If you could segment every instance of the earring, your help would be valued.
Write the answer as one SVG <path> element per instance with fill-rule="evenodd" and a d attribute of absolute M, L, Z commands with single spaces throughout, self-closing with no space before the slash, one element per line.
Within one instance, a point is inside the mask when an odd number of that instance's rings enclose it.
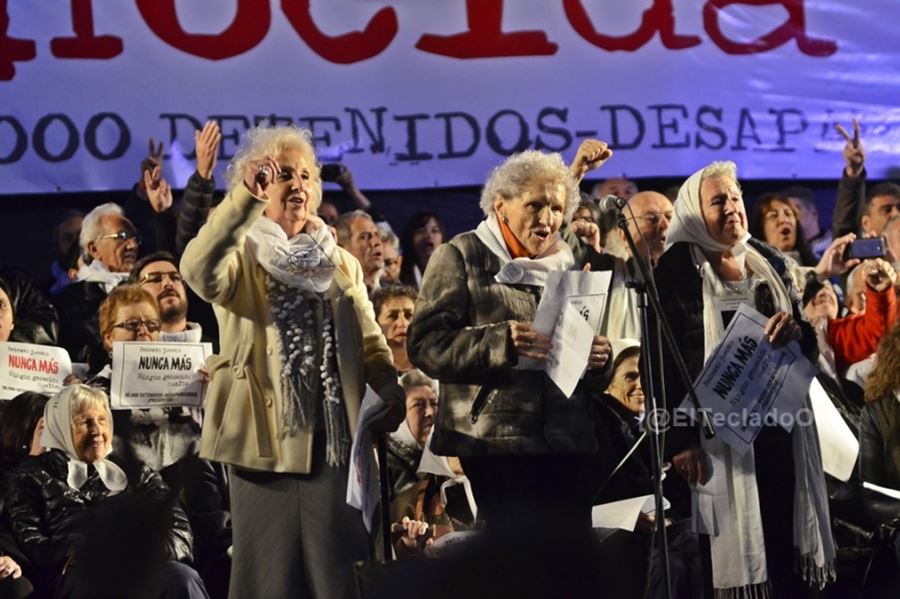
<path fill-rule="evenodd" d="M 502 214 L 502 219 L 503 223 L 508 225 L 509 223 L 508 217 L 504 214 L 503 216 Z"/>

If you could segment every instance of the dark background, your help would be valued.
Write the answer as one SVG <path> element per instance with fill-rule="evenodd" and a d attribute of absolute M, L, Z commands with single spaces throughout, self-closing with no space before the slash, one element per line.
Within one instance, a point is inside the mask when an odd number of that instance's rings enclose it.
<path fill-rule="evenodd" d="M 29 271 L 37 281 L 46 281 L 54 257 L 51 239 L 53 228 L 67 210 L 76 209 L 86 213 L 95 206 L 105 202 L 124 203 L 130 191 L 67 193 L 0 196 L 0 263 Z M 480 190 L 477 186 L 460 188 L 407 190 L 365 192 L 375 207 L 385 215 L 399 236 L 410 215 L 419 211 L 432 211 L 440 215 L 450 237 L 458 233 L 474 228 L 483 217 L 478 205 Z M 778 190 L 791 185 L 804 185 L 814 190 L 823 224 L 830 229 L 838 179 L 812 181 L 788 180 L 749 180 L 741 182 L 749 214 L 757 197 L 763 193 Z M 664 191 L 671 186 L 682 183 L 683 179 L 666 178 L 634 179 L 641 190 Z M 326 183 L 325 198 L 335 203 L 341 211 L 355 209 L 349 198 L 335 186 Z M 583 182 L 582 189 L 589 193 L 596 180 Z"/>

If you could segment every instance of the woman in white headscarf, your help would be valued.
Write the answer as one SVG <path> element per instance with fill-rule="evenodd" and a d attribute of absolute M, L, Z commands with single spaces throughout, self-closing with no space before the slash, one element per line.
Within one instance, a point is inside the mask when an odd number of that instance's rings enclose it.
<path fill-rule="evenodd" d="M 36 587 L 53 589 L 58 583 L 55 579 L 66 569 L 59 596 L 68 597 L 70 593 L 85 592 L 86 585 L 102 583 L 85 572 L 93 570 L 85 564 L 96 563 L 95 556 L 84 548 L 97 546 L 96 538 L 110 532 L 86 526 L 90 513 L 97 514 L 111 497 L 140 493 L 141 502 L 168 501 L 169 490 L 159 475 L 139 463 L 127 473 L 118 458 L 112 456 L 112 419 L 107 396 L 103 391 L 84 385 L 73 385 L 66 388 L 46 403 L 41 444 L 47 451 L 24 461 L 16 472 L 13 492 L 9 507 L 9 516 L 17 542 L 36 569 L 50 579 L 35 580 Z M 184 512 L 173 506 L 172 527 L 160 552 L 165 560 L 150 576 L 150 582 L 162 596 L 178 588 L 184 597 L 207 597 L 206 592 L 196 572 L 175 560 L 191 560 L 191 531 Z M 122 590 L 121 596 L 129 596 L 129 590 L 103 587 L 104 592 Z M 151 547 L 133 548 L 148 551 L 147 556 L 159 555 Z M 117 564 L 108 564 L 109 569 L 115 569 Z"/>
<path fill-rule="evenodd" d="M 807 585 L 820 587 L 834 578 L 834 552 L 819 448 L 814 425 L 798 425 L 789 434 L 777 426 L 764 426 L 749 452 L 742 456 L 719 439 L 703 440 L 695 427 L 673 427 L 666 435 L 665 454 L 690 485 L 706 482 L 710 476 L 720 477 L 728 493 L 712 500 L 693 489 L 692 500 L 695 516 L 713 517 L 721 534 L 709 537 L 712 581 L 718 598 L 803 597 Z M 817 347 L 812 329 L 802 320 L 798 299 L 782 255 L 774 248 L 750 237 L 747 231 L 747 218 L 734 162 L 714 162 L 691 176 L 680 188 L 666 249 L 655 272 L 663 309 L 681 348 L 690 376 L 698 375 L 740 304 L 746 304 L 768 317 L 764 332 L 774 348 L 796 340 L 814 363 Z M 687 394 L 667 349 L 664 353 L 666 402 L 671 412 Z M 667 495 L 686 508 L 686 488 L 678 488 L 677 477 L 669 477 Z M 722 464 L 713 470 L 710 463 Z"/>

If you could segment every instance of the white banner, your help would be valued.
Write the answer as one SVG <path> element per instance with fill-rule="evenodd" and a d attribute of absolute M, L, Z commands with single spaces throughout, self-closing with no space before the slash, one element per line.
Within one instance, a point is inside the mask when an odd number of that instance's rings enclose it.
<path fill-rule="evenodd" d="M 0 4 L 0 124 L 0 171 L 4 193 L 126 189 L 134 183 L 150 137 L 167 142 L 165 173 L 176 186 L 183 185 L 192 170 L 193 130 L 209 118 L 220 122 L 224 134 L 217 171 L 219 178 L 243 131 L 257 122 L 294 123 L 312 129 L 322 160 L 343 160 L 364 189 L 418 188 L 480 184 L 504 155 L 527 148 L 560 151 L 570 160 L 582 138 L 607 139 L 617 154 L 598 176 L 682 176 L 714 159 L 732 158 L 747 178 L 836 178 L 841 170 L 843 140 L 832 127 L 860 116 L 870 177 L 887 177 L 900 149 L 900 55 L 896 46 L 896 0 L 639 0 L 207 0 L 136 0 L 128 2 L 48 0 Z"/>
<path fill-rule="evenodd" d="M 114 342 L 113 346 L 110 401 L 113 409 L 151 408 L 164 408 L 176 406 L 202 407 L 207 385 L 207 377 L 201 370 L 212 351 L 210 343 L 164 342 L 147 343 L 139 342 Z"/>
<path fill-rule="evenodd" d="M 0 342 L 0 399 L 8 400 L 27 390 L 54 396 L 62 387 L 65 379 L 72 372 L 72 365 L 68 354 L 65 349 L 57 347 L 13 342 Z"/>

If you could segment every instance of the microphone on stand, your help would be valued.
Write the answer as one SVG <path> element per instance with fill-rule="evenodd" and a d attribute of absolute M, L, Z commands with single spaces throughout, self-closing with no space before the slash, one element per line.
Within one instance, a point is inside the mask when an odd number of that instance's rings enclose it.
<path fill-rule="evenodd" d="M 605 196 L 596 202 L 600 212 L 605 213 L 618 214 L 627 205 L 628 201 L 624 199 L 611 194 Z"/>

